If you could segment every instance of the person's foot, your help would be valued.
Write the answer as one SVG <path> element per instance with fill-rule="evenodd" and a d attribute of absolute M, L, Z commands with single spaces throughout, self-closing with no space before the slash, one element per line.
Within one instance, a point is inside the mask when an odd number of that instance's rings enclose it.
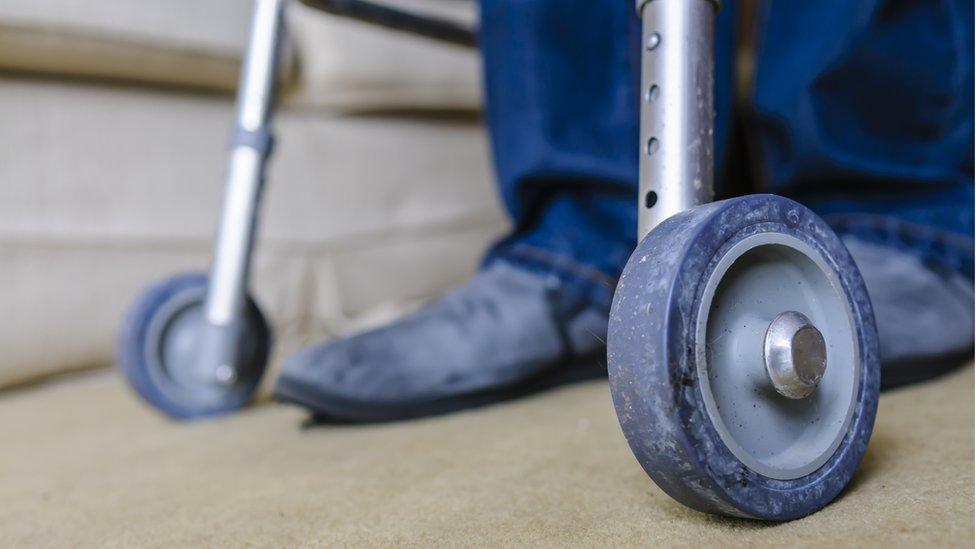
<path fill-rule="evenodd" d="M 345 339 L 339 339 L 300 350 L 286 360 L 275 387 L 276 398 L 305 406 L 320 415 L 349 420 L 391 420 L 446 412 L 501 400 L 562 381 L 605 375 L 605 339 L 608 312 L 565 292 L 557 278 L 538 275 L 498 260 L 468 282 L 420 310 L 390 325 Z"/>
<path fill-rule="evenodd" d="M 844 242 L 863 276 L 874 310 L 880 344 L 882 389 L 885 389 L 929 379 L 972 360 L 974 325 L 974 302 L 973 281 L 955 271 L 939 269 L 906 252 L 865 242 L 854 237 L 844 237 Z"/>
<path fill-rule="evenodd" d="M 275 387 L 276 398 L 305 406 L 320 415 L 349 420 L 390 420 L 447 412 L 498 401 L 559 383 L 604 375 L 607 312 L 565 292 L 556 278 L 537 275 L 499 261 L 466 283 L 419 311 L 395 323 L 373 331 L 303 349 L 287 359 Z M 973 281 L 957 273 L 935 269 L 908 253 L 846 237 L 844 241 L 862 272 L 875 312 L 882 357 L 882 385 L 886 388 L 925 380 L 961 364 L 973 353 Z"/>

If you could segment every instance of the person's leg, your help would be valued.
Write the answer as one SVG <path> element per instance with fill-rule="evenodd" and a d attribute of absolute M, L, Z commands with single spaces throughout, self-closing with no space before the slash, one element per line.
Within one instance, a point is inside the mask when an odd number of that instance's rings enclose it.
<path fill-rule="evenodd" d="M 609 305 L 616 279 L 634 247 L 636 238 L 640 55 L 640 21 L 633 1 L 483 0 L 482 13 L 488 123 L 497 174 L 504 202 L 515 223 L 514 232 L 495 246 L 486 261 L 504 260 L 534 271 L 552 275 L 603 308 Z M 734 2 L 724 2 L 717 23 L 716 158 L 722 159 L 731 107 L 733 34 L 735 15 Z"/>
<path fill-rule="evenodd" d="M 748 123 L 758 146 L 762 190 L 795 198 L 817 211 L 842 235 L 862 272 L 875 308 L 881 344 L 883 386 L 892 386 L 933 375 L 970 357 L 973 343 L 973 3 L 966 0 L 922 1 L 898 0 L 826 0 L 814 3 L 768 1 L 761 8 L 756 77 Z"/>
<path fill-rule="evenodd" d="M 559 371 L 575 357 L 598 355 L 616 275 L 631 250 L 635 231 L 637 83 L 636 19 L 630 2 L 559 2 L 555 0 L 484 0 L 482 7 L 488 118 L 502 194 L 516 224 L 513 233 L 493 247 L 477 277 L 423 310 L 386 328 L 304 350 L 287 361 L 278 383 L 278 396 L 324 412 L 356 418 L 390 418 L 449 410 L 510 395 L 510 389 Z M 972 159 L 972 109 L 959 102 L 972 90 L 971 7 L 954 4 L 832 0 L 812 7 L 770 1 L 763 15 L 757 79 L 747 126 L 760 145 L 762 189 L 798 198 L 825 215 L 845 238 L 863 273 L 878 314 L 886 385 L 932 373 L 932 359 L 957 356 L 972 346 Z M 722 154 L 730 94 L 732 2 L 724 2 L 717 26 L 717 158 Z M 938 36 L 952 36 L 955 49 L 947 52 Z M 915 101 L 905 101 L 913 85 L 920 89 Z"/>
<path fill-rule="evenodd" d="M 514 221 L 513 232 L 490 249 L 479 275 L 415 314 L 382 329 L 305 349 L 287 360 L 275 390 L 280 398 L 295 401 L 323 413 L 363 419 L 382 419 L 440 412 L 503 398 L 532 387 L 588 375 L 605 375 L 605 337 L 608 308 L 619 272 L 635 244 L 636 229 L 639 21 L 632 1 L 484 0 L 481 6 L 481 45 L 484 57 L 487 117 L 501 196 Z M 727 89 L 731 80 L 730 47 L 722 48 L 719 89 Z M 722 18 L 723 43 L 731 45 L 731 9 Z M 719 120 L 720 131 L 728 117 L 726 108 Z M 726 107 L 731 95 L 720 92 Z"/>
<path fill-rule="evenodd" d="M 534 271 L 553 275 L 596 303 L 605 306 L 612 296 L 614 279 L 632 249 L 636 233 L 636 209 L 638 97 L 638 22 L 632 2 L 535 0 L 531 1 L 487 0 L 482 1 L 482 33 L 486 95 L 486 115 L 501 195 L 515 225 L 512 233 L 489 252 L 486 262 L 504 260 Z"/>

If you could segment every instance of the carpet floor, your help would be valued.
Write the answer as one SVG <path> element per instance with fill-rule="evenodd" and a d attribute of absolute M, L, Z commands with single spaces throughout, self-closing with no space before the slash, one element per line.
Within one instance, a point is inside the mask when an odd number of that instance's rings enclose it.
<path fill-rule="evenodd" d="M 632 457 L 616 422 L 605 382 L 590 382 L 553 390 L 526 399 L 438 418 L 367 426 L 308 426 L 300 409 L 268 403 L 217 421 L 186 425 L 166 421 L 138 402 L 113 372 L 94 373 L 0 395 L 0 440 L 7 441 L 0 455 L 0 546 L 53 546 L 434 546 L 610 546 L 659 545 L 730 546 L 781 545 L 822 547 L 859 545 L 972 547 L 974 532 L 974 381 L 972 366 L 936 380 L 884 394 L 868 454 L 852 484 L 838 500 L 813 516 L 783 524 L 724 519 L 688 510 L 667 497 L 648 479 Z"/>

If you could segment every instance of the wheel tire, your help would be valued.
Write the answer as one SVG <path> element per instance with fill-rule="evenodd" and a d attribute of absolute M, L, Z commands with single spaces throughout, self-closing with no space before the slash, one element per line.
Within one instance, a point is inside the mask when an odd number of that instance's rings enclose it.
<path fill-rule="evenodd" d="M 800 204 L 772 195 L 755 195 L 704 205 L 674 216 L 655 228 L 638 246 L 620 277 L 612 307 L 608 335 L 608 367 L 612 395 L 620 424 L 634 454 L 649 476 L 667 493 L 685 505 L 704 512 L 755 519 L 790 520 L 810 514 L 833 500 L 850 480 L 867 447 L 876 414 L 879 385 L 878 343 L 873 314 L 864 284 L 846 248 L 822 220 Z M 765 322 L 772 308 L 785 307 L 802 311 L 826 328 L 827 368 L 823 380 L 809 399 L 790 401 L 773 391 L 763 365 L 761 324 L 724 320 L 756 317 Z M 806 279 L 812 289 L 801 287 Z"/>
<path fill-rule="evenodd" d="M 126 316 L 118 339 L 117 358 L 119 367 L 132 387 L 150 404 L 172 418 L 186 420 L 221 415 L 241 408 L 249 402 L 259 383 L 267 363 L 272 343 L 270 330 L 264 317 L 254 301 L 248 296 L 245 317 L 245 329 L 236 380 L 229 383 L 218 383 L 215 376 L 200 376 L 192 358 L 196 340 L 203 329 L 203 305 L 207 289 L 207 276 L 198 272 L 174 276 L 151 286 L 136 300 Z"/>

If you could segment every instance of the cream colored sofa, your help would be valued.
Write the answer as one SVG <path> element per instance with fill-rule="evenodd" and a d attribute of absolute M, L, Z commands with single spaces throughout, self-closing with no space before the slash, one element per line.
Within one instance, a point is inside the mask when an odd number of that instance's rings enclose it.
<path fill-rule="evenodd" d="M 0 307 L 4 312 L 0 340 L 6 359 L 0 363 L 0 386 L 21 383 L 68 370 L 110 364 L 115 332 L 125 307 L 147 283 L 177 271 L 206 268 L 222 189 L 227 134 L 233 117 L 233 90 L 250 16 L 250 2 L 237 0 L 9 0 L 0 3 L 0 260 Z M 479 63 L 475 52 L 337 19 L 294 3 L 288 5 L 289 44 L 283 69 L 284 103 L 275 121 L 278 143 L 270 169 L 256 261 L 256 296 L 275 326 L 281 353 L 311 338 L 326 337 L 382 320 L 464 279 L 474 269 L 487 243 L 507 227 L 494 190 L 485 135 L 478 116 Z M 411 7 L 472 21 L 474 5 L 456 0 L 415 0 Z"/>

